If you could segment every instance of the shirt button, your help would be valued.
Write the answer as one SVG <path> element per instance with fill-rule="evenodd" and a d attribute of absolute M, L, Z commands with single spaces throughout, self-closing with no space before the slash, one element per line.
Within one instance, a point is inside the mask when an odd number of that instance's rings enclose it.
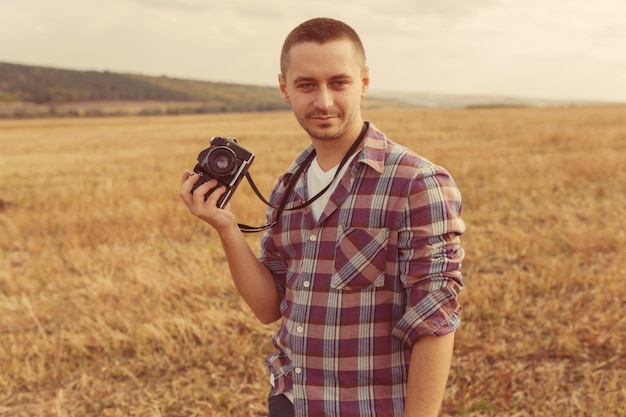
<path fill-rule="evenodd" d="M 302 333 L 303 332 L 303 328 L 302 326 L 298 326 L 297 329 L 296 329 L 298 333 Z"/>
<path fill-rule="evenodd" d="M 294 370 L 295 373 L 298 374 L 298 375 L 302 373 L 302 369 L 300 367 L 296 367 Z"/>
<path fill-rule="evenodd" d="M 315 242 L 317 240 L 317 236 L 315 235 L 310 235 L 309 240 L 313 242 Z"/>
<path fill-rule="evenodd" d="M 310 286 L 310 281 L 305 281 L 304 280 L 303 285 L 305 288 L 309 288 Z"/>

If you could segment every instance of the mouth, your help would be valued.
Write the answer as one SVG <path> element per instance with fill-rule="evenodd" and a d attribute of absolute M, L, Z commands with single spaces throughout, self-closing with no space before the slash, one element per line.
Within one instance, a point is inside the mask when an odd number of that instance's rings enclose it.
<path fill-rule="evenodd" d="M 327 128 L 333 126 L 334 124 L 335 117 L 327 116 L 318 116 L 314 117 L 309 118 L 313 124 L 320 128 Z"/>
<path fill-rule="evenodd" d="M 338 115 L 330 114 L 313 114 L 308 117 L 311 119 L 317 121 L 325 122 L 334 119 L 338 117 Z"/>

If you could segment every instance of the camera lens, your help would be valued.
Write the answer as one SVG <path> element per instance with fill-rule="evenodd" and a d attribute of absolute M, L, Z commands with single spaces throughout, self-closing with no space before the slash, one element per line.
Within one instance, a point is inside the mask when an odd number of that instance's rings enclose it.
<path fill-rule="evenodd" d="M 206 167 L 215 177 L 223 177 L 234 173 L 237 166 L 236 156 L 234 152 L 227 147 L 217 147 L 212 149 L 211 149 L 206 158 Z"/>
<path fill-rule="evenodd" d="M 214 161 L 216 167 L 221 170 L 225 170 L 228 169 L 230 162 L 229 158 L 225 155 L 217 155 Z"/>

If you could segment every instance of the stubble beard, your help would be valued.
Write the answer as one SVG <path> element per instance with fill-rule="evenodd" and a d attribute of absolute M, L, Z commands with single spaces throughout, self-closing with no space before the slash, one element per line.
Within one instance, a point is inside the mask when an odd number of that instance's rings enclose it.
<path fill-rule="evenodd" d="M 327 111 L 321 111 L 317 109 L 308 112 L 303 116 L 295 114 L 297 120 L 302 127 L 309 135 L 313 139 L 323 141 L 333 140 L 338 138 L 345 134 L 356 119 L 356 114 L 350 114 L 347 119 L 344 113 L 339 110 Z M 328 126 L 320 126 L 315 124 L 311 119 L 320 116 L 333 116 L 332 122 L 329 122 Z M 339 125 L 335 127 L 331 126 L 331 123 L 335 123 L 338 121 Z"/>

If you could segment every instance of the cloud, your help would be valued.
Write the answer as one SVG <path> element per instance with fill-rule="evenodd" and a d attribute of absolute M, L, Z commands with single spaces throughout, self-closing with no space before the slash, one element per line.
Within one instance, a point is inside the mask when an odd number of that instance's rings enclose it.
<path fill-rule="evenodd" d="M 364 42 L 372 75 L 372 89 L 458 93 L 481 93 L 537 96 L 550 98 L 573 97 L 626 99 L 626 85 L 622 74 L 626 64 L 626 3 L 622 0 L 552 0 L 548 2 L 541 0 L 475 0 L 471 1 L 445 0 L 399 0 L 391 2 L 376 0 L 319 0 L 315 2 L 295 2 L 288 0 L 267 0 L 260 2 L 245 0 L 108 0 L 105 5 L 87 0 L 61 0 L 57 2 L 38 0 L 0 0 L 0 61 L 19 62 L 70 68 L 119 71 L 275 86 L 280 46 L 285 36 L 296 24 L 313 17 L 328 16 L 344 20 L 358 31 Z"/>
<path fill-rule="evenodd" d="M 134 0 L 135 3 L 151 8 L 154 7 L 167 9 L 177 11 L 182 11 L 194 13 L 195 12 L 204 12 L 211 9 L 213 7 L 213 3 L 199 0 Z"/>

